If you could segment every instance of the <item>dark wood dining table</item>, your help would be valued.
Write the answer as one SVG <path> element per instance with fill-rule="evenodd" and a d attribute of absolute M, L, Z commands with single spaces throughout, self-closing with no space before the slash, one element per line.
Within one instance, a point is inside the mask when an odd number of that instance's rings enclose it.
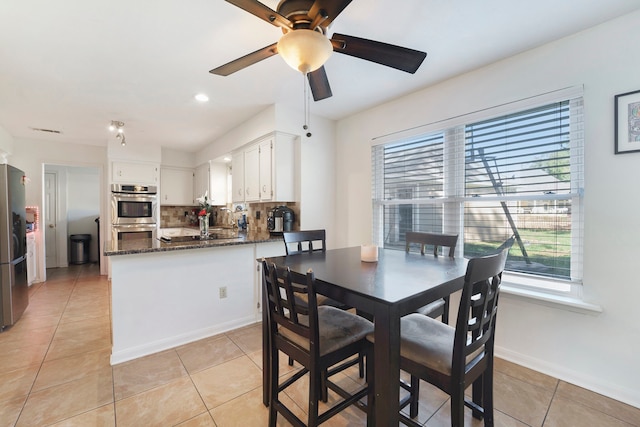
<path fill-rule="evenodd" d="M 367 421 L 368 426 L 385 426 L 398 425 L 400 341 L 400 318 L 426 304 L 462 289 L 468 260 L 461 258 L 437 257 L 388 249 L 380 249 L 378 262 L 361 262 L 361 248 L 354 247 L 293 255 L 267 258 L 267 263 L 290 268 L 294 272 L 305 274 L 310 268 L 315 272 L 317 292 L 353 307 L 362 312 L 371 314 L 374 319 L 375 332 L 374 361 L 375 389 L 374 418 Z M 269 362 L 269 353 L 264 346 L 268 345 L 268 336 L 266 326 L 266 309 L 263 310 L 263 402 L 268 406 Z"/>

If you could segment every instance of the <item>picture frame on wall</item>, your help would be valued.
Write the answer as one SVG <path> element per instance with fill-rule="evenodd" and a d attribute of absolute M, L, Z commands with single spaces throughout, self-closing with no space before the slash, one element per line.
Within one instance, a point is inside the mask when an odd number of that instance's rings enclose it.
<path fill-rule="evenodd" d="M 615 154 L 622 154 L 636 152 L 640 152 L 640 90 L 615 95 L 614 104 L 614 110 L 615 132 L 614 136 Z"/>

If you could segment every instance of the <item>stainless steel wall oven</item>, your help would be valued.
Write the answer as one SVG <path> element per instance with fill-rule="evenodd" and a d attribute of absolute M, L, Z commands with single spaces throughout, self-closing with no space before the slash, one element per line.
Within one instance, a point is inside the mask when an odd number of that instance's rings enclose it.
<path fill-rule="evenodd" d="M 157 186 L 151 186 L 131 185 L 117 184 L 112 184 L 112 225 L 139 224 L 157 224 Z"/>
<path fill-rule="evenodd" d="M 112 240 L 116 241 L 140 239 L 155 239 L 157 232 L 157 186 L 112 184 L 111 210 L 112 218 Z"/>

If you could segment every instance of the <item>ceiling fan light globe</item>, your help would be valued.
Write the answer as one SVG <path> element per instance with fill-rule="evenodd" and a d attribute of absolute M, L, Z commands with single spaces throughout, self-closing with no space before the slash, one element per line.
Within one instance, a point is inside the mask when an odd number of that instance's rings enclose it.
<path fill-rule="evenodd" d="M 326 36 L 318 32 L 306 29 L 300 29 L 288 32 L 281 37 L 277 44 L 278 52 L 290 67 L 303 73 L 306 73 L 314 71 L 321 67 L 330 57 L 333 50 L 333 46 Z"/>

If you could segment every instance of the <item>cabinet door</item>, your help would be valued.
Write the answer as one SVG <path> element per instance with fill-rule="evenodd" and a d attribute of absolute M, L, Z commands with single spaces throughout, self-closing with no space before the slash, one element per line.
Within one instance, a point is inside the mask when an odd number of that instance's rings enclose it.
<path fill-rule="evenodd" d="M 212 198 L 210 187 L 210 166 L 208 162 L 199 166 L 195 170 L 194 176 L 193 197 L 194 200 L 207 194 L 210 202 Z"/>
<path fill-rule="evenodd" d="M 227 169 L 227 165 L 223 163 L 212 162 L 210 166 L 210 179 L 209 183 L 210 193 L 210 202 L 212 205 L 221 206 L 227 204 L 227 178 L 228 174 Z"/>
<path fill-rule="evenodd" d="M 240 203 L 245 201 L 244 200 L 244 153 L 242 151 L 232 154 L 232 202 Z"/>
<path fill-rule="evenodd" d="M 259 174 L 260 196 L 261 201 L 270 201 L 273 197 L 272 177 L 273 147 L 273 139 L 271 138 L 260 143 L 259 148 Z"/>
<path fill-rule="evenodd" d="M 112 181 L 117 183 L 134 184 L 157 184 L 158 180 L 158 166 L 154 164 L 120 162 L 113 162 L 112 177 Z"/>
<path fill-rule="evenodd" d="M 258 201 L 260 198 L 260 180 L 259 169 L 260 165 L 259 160 L 259 145 L 255 145 L 245 150 L 244 155 L 244 171 L 245 201 L 248 202 Z"/>
<path fill-rule="evenodd" d="M 194 206 L 193 191 L 193 171 L 190 169 L 161 168 L 161 204 L 165 205 L 190 206 Z"/>

